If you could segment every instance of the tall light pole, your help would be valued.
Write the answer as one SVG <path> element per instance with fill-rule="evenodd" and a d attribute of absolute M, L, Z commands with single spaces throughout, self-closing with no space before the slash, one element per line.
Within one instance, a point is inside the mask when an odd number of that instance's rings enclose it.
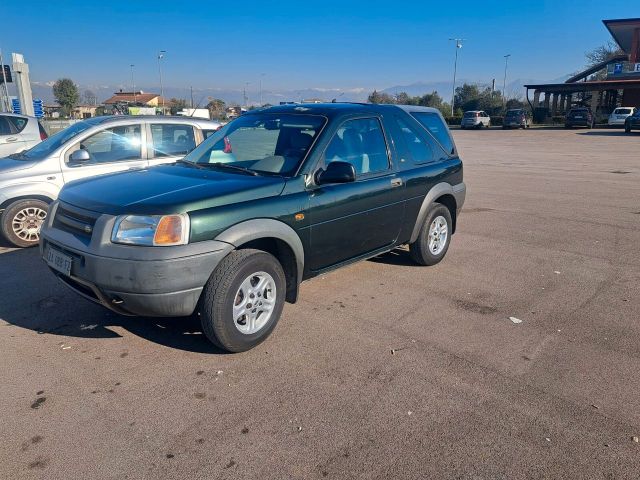
<path fill-rule="evenodd" d="M 137 98 L 135 90 L 134 73 L 134 64 L 130 64 L 131 74 L 132 94 L 133 92 L 134 98 L 134 103 L 138 102 L 137 101 Z"/>
<path fill-rule="evenodd" d="M 260 107 L 262 107 L 264 105 L 263 100 L 263 78 L 265 77 L 265 73 L 261 73 L 260 78 Z"/>
<path fill-rule="evenodd" d="M 166 54 L 166 50 L 160 50 L 157 57 L 158 61 L 158 67 L 160 86 L 160 93 L 161 101 L 162 113 L 164 116 L 164 109 L 165 105 L 164 104 L 163 87 L 162 74 L 161 65 L 161 61 L 164 57 L 164 54 Z"/>
<path fill-rule="evenodd" d="M 506 106 L 506 80 L 507 76 L 508 60 L 511 55 L 512 54 L 506 54 L 508 55 L 504 55 L 505 61 L 505 66 L 503 84 L 503 90 L 502 94 L 503 98 L 503 110 L 505 110 Z"/>
<path fill-rule="evenodd" d="M 250 82 L 245 82 L 245 85 L 243 89 L 243 97 L 245 105 L 245 106 L 248 110 L 248 105 L 249 99 L 247 93 L 247 89 L 250 84 Z"/>
<path fill-rule="evenodd" d="M 455 89 L 457 69 L 458 51 L 462 46 L 464 39 L 456 38 L 449 38 L 449 41 L 455 41 L 455 52 L 454 71 L 453 78 L 452 95 L 451 108 L 451 112 L 452 118 L 454 114 L 455 98 Z"/>

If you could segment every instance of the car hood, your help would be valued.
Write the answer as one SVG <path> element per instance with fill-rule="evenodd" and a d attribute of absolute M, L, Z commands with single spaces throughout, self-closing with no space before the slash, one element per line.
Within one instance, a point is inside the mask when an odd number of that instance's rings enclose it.
<path fill-rule="evenodd" d="M 6 157 L 4 158 L 0 158 L 0 175 L 3 174 L 10 173 L 30 168 L 34 166 L 37 162 L 37 160 L 19 160 Z"/>
<path fill-rule="evenodd" d="M 78 207 L 97 212 L 115 215 L 128 214 L 163 214 L 182 213 L 279 195 L 284 187 L 285 181 L 282 177 L 255 176 L 218 170 L 199 168 L 183 164 L 174 164 L 155 167 L 148 169 L 112 174 L 69 183 L 64 187 L 59 196 L 62 201 Z"/>

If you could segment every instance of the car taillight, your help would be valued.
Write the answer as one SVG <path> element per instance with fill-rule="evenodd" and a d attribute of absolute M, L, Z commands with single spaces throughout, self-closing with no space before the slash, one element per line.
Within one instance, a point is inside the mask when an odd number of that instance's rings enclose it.
<path fill-rule="evenodd" d="M 40 136 L 41 141 L 43 141 L 47 139 L 48 137 L 48 135 L 45 130 L 43 126 L 42 126 L 39 121 L 38 124 Z"/>

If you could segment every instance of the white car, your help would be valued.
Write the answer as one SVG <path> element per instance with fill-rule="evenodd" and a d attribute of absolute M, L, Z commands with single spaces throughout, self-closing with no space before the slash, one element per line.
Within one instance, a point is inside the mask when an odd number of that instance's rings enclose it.
<path fill-rule="evenodd" d="M 47 214 L 48 205 L 55 200 L 65 183 L 83 178 L 135 169 L 141 169 L 165 163 L 173 163 L 185 156 L 220 126 L 218 122 L 186 117 L 144 116 L 103 116 L 80 121 L 61 131 L 27 150 L 14 153 L 0 159 L 0 233 L 14 246 L 25 247 L 37 245 L 41 226 Z"/>
<path fill-rule="evenodd" d="M 0 113 L 0 158 L 28 149 L 34 146 L 47 138 L 47 135 L 44 129 L 36 118 L 28 116 L 10 113 Z"/>
<path fill-rule="evenodd" d="M 636 107 L 617 107 L 609 116 L 608 121 L 608 125 L 613 126 L 624 126 L 627 118 L 632 115 L 636 113 L 637 109 Z"/>
<path fill-rule="evenodd" d="M 486 112 L 482 111 L 468 111 L 464 113 L 461 123 L 461 129 L 470 128 L 481 128 L 490 126 L 490 117 Z"/>

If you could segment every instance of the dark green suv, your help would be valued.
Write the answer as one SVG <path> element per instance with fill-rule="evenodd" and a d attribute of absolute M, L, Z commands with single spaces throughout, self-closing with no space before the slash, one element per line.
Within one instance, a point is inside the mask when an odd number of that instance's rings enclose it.
<path fill-rule="evenodd" d="M 206 336 L 219 347 L 234 352 L 248 350 L 265 339 L 275 327 L 286 301 L 296 302 L 300 282 L 322 273 L 390 250 L 408 243 L 411 257 L 421 265 L 433 265 L 445 257 L 465 196 L 462 164 L 443 118 L 437 110 L 420 107 L 336 103 L 330 104 L 280 106 L 245 114 L 211 136 L 183 159 L 174 164 L 88 179 L 66 185 L 51 208 L 41 234 L 41 255 L 59 279 L 80 294 L 120 314 L 150 316 L 186 316 L 198 312 Z"/>

